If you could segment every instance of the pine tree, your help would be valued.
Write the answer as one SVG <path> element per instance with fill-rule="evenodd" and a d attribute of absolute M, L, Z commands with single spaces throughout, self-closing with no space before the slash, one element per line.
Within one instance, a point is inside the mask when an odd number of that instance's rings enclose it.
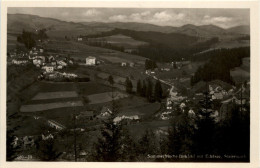
<path fill-rule="evenodd" d="M 161 102 L 163 92 L 161 84 L 162 83 L 158 80 L 157 79 L 154 90 L 155 100 L 159 102 Z"/>
<path fill-rule="evenodd" d="M 142 95 L 142 86 L 140 78 L 137 82 L 137 91 L 136 89 L 137 95 Z"/>
<path fill-rule="evenodd" d="M 94 147 L 92 156 L 94 161 L 102 161 L 113 162 L 118 160 L 120 152 L 120 143 L 121 131 L 122 127 L 120 122 L 118 123 L 114 123 L 114 119 L 117 115 L 119 112 L 119 107 L 118 103 L 114 100 L 113 92 L 112 95 L 112 100 L 111 104 L 112 108 L 111 109 L 112 113 L 107 120 L 103 121 L 104 128 L 102 129 L 101 130 L 101 137 L 98 138 L 97 143 L 94 144 Z"/>
<path fill-rule="evenodd" d="M 119 160 L 117 161 L 125 161 L 129 162 L 136 161 L 136 145 L 137 145 L 134 141 L 130 134 L 129 130 L 125 127 L 122 129 L 120 140 L 121 148 L 119 150 Z"/>
<path fill-rule="evenodd" d="M 132 93 L 133 86 L 131 80 L 127 77 L 125 82 L 126 92 L 128 93 Z"/>
<path fill-rule="evenodd" d="M 112 76 L 110 75 L 109 74 L 108 80 L 109 84 L 113 86 L 114 82 L 114 80 Z"/>
<path fill-rule="evenodd" d="M 196 135 L 195 140 L 195 150 L 196 154 L 208 154 L 213 152 L 214 146 L 214 141 L 215 123 L 214 118 L 211 117 L 213 111 L 212 110 L 212 103 L 210 99 L 210 96 L 208 91 L 207 91 L 205 92 L 204 93 L 204 99 L 200 102 L 198 112 L 198 119 L 196 123 L 197 127 Z M 206 85 L 207 87 L 208 89 L 208 85 Z"/>
<path fill-rule="evenodd" d="M 47 139 L 49 140 L 44 140 L 40 141 L 39 146 L 37 148 L 37 156 L 41 159 L 39 160 L 46 161 L 53 161 L 57 160 L 57 159 L 61 154 L 61 153 L 57 148 L 55 144 L 55 141 L 52 139 Z"/>
<path fill-rule="evenodd" d="M 169 131 L 168 142 L 169 140 L 169 146 L 168 150 L 169 154 L 176 154 L 174 155 L 183 154 L 192 154 L 193 150 L 193 144 L 195 125 L 193 119 L 188 114 L 188 109 L 186 109 L 183 111 L 179 108 L 178 108 L 175 115 L 174 116 L 172 122 L 171 120 L 172 127 Z"/>
<path fill-rule="evenodd" d="M 143 82 L 142 89 L 141 96 L 146 97 L 146 90 L 147 86 L 146 88 L 146 83 L 144 79 Z"/>
<path fill-rule="evenodd" d="M 159 145 L 156 140 L 156 136 L 152 130 L 148 129 L 147 129 L 144 134 L 141 138 L 138 143 L 139 144 L 137 149 L 139 155 L 138 159 L 142 161 L 147 160 L 148 155 L 154 155 L 158 154 L 160 150 L 159 149 Z"/>
<path fill-rule="evenodd" d="M 146 97 L 149 102 L 153 102 L 154 101 L 153 96 L 153 85 L 151 81 L 151 80 L 148 79 L 148 85 L 146 89 Z"/>

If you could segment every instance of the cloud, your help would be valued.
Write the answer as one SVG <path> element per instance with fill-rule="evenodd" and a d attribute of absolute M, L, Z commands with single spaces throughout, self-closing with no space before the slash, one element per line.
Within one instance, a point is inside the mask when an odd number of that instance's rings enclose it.
<path fill-rule="evenodd" d="M 108 19 L 115 22 L 118 21 L 124 22 L 127 21 L 126 18 L 127 20 L 127 16 L 125 15 L 114 15 L 108 18 Z"/>
<path fill-rule="evenodd" d="M 90 9 L 82 13 L 84 17 L 85 16 L 89 17 L 92 16 L 96 16 L 101 14 L 101 12 L 95 9 Z"/>
<path fill-rule="evenodd" d="M 172 19 L 172 15 L 169 14 L 165 11 L 161 11 L 163 12 L 156 12 L 153 17 L 155 21 L 156 20 L 160 22 L 168 21 Z"/>
<path fill-rule="evenodd" d="M 232 18 L 228 17 L 216 17 L 212 18 L 212 21 L 219 22 L 227 22 L 232 20 Z"/>

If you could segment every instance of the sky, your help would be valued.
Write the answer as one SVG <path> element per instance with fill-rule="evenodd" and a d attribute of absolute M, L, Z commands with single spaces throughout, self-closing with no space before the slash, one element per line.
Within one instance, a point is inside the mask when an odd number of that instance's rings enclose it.
<path fill-rule="evenodd" d="M 80 22 L 131 22 L 148 23 L 157 25 L 162 26 L 172 26 L 177 27 L 182 26 L 186 24 L 203 25 L 207 25 L 211 24 L 216 25 L 223 28 L 228 28 L 241 25 L 250 25 L 250 9 L 218 9 L 206 8 L 202 9 L 194 8 L 132 8 L 59 8 L 39 7 L 35 8 L 29 7 L 24 8 L 20 7 L 19 8 L 9 7 L 7 12 L 10 14 L 20 13 L 25 14 L 39 15 L 38 16 L 54 18 L 65 21 Z"/>

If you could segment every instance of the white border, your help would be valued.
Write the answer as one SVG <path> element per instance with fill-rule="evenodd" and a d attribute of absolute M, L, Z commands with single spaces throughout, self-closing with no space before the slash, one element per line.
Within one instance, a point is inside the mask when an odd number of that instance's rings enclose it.
<path fill-rule="evenodd" d="M 0 105 L 1 113 L 0 120 L 1 118 L 0 127 L 0 167 L 6 168 L 10 168 L 41 167 L 39 168 L 68 167 L 78 168 L 89 167 L 93 168 L 100 167 L 111 167 L 115 168 L 120 167 L 144 167 L 155 168 L 162 167 L 167 168 L 174 167 L 187 168 L 191 167 L 210 168 L 208 167 L 217 168 L 223 167 L 234 168 L 242 168 L 246 167 L 255 168 L 259 167 L 260 160 L 259 151 L 259 83 L 259 46 L 259 20 L 260 16 L 259 11 L 259 1 L 227 1 L 221 0 L 221 2 L 214 1 L 204 1 L 206 0 L 198 1 L 165 1 L 161 2 L 155 1 L 108 1 L 110 0 L 102 1 L 77 1 L 77 2 L 58 0 L 60 1 L 24 1 L 21 0 L 17 1 L 5 1 L 1 2 L 1 52 L 0 65 L 1 69 L 0 74 L 0 87 L 1 85 L 0 94 Z M 5 144 L 6 140 L 6 57 L 7 35 L 7 7 L 109 7 L 113 8 L 117 7 L 126 8 L 250 8 L 250 17 L 251 49 L 251 74 L 250 78 L 251 90 L 251 117 L 250 115 L 251 123 L 251 127 L 250 157 L 250 163 L 140 163 L 142 162 L 134 163 L 96 163 L 86 162 L 82 163 L 66 162 L 6 162 L 6 148 Z"/>

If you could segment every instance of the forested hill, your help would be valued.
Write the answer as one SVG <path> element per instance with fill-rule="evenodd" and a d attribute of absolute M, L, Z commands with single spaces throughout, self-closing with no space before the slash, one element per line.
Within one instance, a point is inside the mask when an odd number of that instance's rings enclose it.
<path fill-rule="evenodd" d="M 144 45 L 139 47 L 139 55 L 152 59 L 156 61 L 164 62 L 180 60 L 181 58 L 185 58 L 189 59 L 192 54 L 208 49 L 209 49 L 212 44 L 218 43 L 218 38 L 212 38 L 207 40 L 201 41 L 198 37 L 185 35 L 178 33 L 167 33 L 169 34 L 159 32 L 145 31 L 137 31 L 122 29 L 113 29 L 115 30 L 100 33 L 100 34 L 84 36 L 86 38 L 93 38 L 104 37 L 119 34 L 132 37 L 133 39 L 143 41 L 149 43 L 149 45 Z"/>
<path fill-rule="evenodd" d="M 250 47 L 240 47 L 242 48 L 227 49 L 215 50 L 203 54 L 199 57 L 206 59 L 207 58 L 211 59 L 202 67 L 198 68 L 194 75 L 191 79 L 191 85 L 193 85 L 198 82 L 201 81 L 209 81 L 217 79 L 233 84 L 233 80 L 230 74 L 230 70 L 236 67 L 237 67 L 241 66 L 242 62 L 242 58 L 249 57 L 250 57 Z"/>

